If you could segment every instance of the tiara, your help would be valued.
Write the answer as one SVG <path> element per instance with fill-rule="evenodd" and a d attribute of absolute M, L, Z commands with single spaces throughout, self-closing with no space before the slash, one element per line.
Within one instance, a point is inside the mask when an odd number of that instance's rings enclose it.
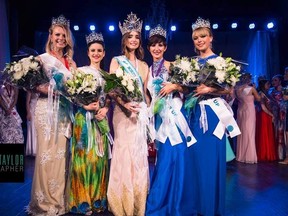
<path fill-rule="evenodd" d="M 52 25 L 61 25 L 69 27 L 70 23 L 70 21 L 66 19 L 63 15 L 61 15 L 57 18 L 54 18 L 53 16 L 52 21 Z"/>
<path fill-rule="evenodd" d="M 87 36 L 86 37 L 86 43 L 88 44 L 92 42 L 98 41 L 99 42 L 104 42 L 104 39 L 102 34 L 100 33 L 92 32 Z"/>
<path fill-rule="evenodd" d="M 134 15 L 131 11 L 131 14 L 128 14 L 126 21 L 125 19 L 122 26 L 120 22 L 119 23 L 119 27 L 122 34 L 123 35 L 128 32 L 134 31 L 141 32 L 142 26 L 143 21 L 140 21 L 139 17 L 138 19 L 135 13 Z"/>
<path fill-rule="evenodd" d="M 193 31 L 199 28 L 205 27 L 207 28 L 211 28 L 210 25 L 210 21 L 208 20 L 203 19 L 200 17 L 199 16 L 195 23 L 192 24 L 192 29 Z"/>
<path fill-rule="evenodd" d="M 151 29 L 149 33 L 149 38 L 155 35 L 159 35 L 164 37 L 165 39 L 166 37 L 166 30 L 162 28 L 160 24 L 158 24 L 155 28 Z"/>

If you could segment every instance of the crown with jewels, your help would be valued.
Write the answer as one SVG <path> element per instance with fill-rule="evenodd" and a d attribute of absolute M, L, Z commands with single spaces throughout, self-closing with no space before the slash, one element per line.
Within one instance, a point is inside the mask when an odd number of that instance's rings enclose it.
<path fill-rule="evenodd" d="M 192 29 L 193 31 L 199 28 L 205 27 L 207 28 L 211 28 L 210 25 L 210 21 L 208 20 L 206 20 L 200 17 L 199 16 L 195 23 L 192 24 Z"/>
<path fill-rule="evenodd" d="M 141 32 L 142 26 L 143 21 L 140 21 L 139 17 L 138 19 L 135 13 L 134 15 L 131 11 L 131 14 L 128 14 L 126 21 L 125 19 L 122 26 L 120 22 L 119 23 L 119 27 L 122 34 L 123 35 L 128 32 L 134 31 Z"/>
<path fill-rule="evenodd" d="M 86 37 L 86 43 L 88 44 L 92 42 L 99 41 L 97 42 L 101 41 L 99 42 L 104 42 L 104 39 L 102 34 L 100 33 L 92 32 L 87 36 Z"/>
<path fill-rule="evenodd" d="M 149 38 L 155 35 L 160 35 L 164 37 L 165 39 L 166 37 L 166 30 L 162 28 L 160 24 L 158 24 L 155 28 L 151 29 L 149 33 Z"/>
<path fill-rule="evenodd" d="M 70 21 L 66 19 L 63 15 L 58 16 L 60 17 L 54 18 L 53 16 L 52 21 L 52 25 L 61 25 L 69 27 L 70 23 Z"/>

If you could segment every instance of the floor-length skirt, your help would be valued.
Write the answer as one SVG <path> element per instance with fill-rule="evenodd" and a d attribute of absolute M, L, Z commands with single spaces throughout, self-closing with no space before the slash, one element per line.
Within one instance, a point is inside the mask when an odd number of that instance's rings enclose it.
<path fill-rule="evenodd" d="M 38 99 L 35 99 L 31 100 L 30 104 L 31 120 L 29 121 L 27 121 L 27 132 L 26 149 L 26 156 L 35 156 L 36 154 L 37 142 L 35 124 L 35 108 L 37 100 Z"/>
<path fill-rule="evenodd" d="M 144 215 L 145 211 L 145 207 L 149 184 L 149 173 L 147 143 L 146 139 L 138 142 L 135 142 L 139 129 L 136 118 L 127 118 L 124 113 L 120 110 L 119 106 L 115 106 L 113 117 L 114 137 L 114 143 L 112 151 L 112 158 L 111 162 L 107 196 L 108 200 L 109 209 L 115 216 L 136 215 Z"/>
<path fill-rule="evenodd" d="M 190 127 L 193 134 L 196 138 L 197 142 L 189 148 L 189 154 L 193 161 L 191 164 L 191 177 L 190 184 L 192 188 L 190 197 L 192 206 L 196 209 L 198 214 L 208 216 L 221 215 L 225 215 L 225 199 L 226 167 L 226 134 L 221 139 L 217 138 L 213 133 L 219 121 L 218 118 L 210 106 L 205 105 L 206 113 L 207 115 L 208 129 L 203 135 L 203 128 L 200 128 L 199 121 L 201 114 L 200 104 L 196 104 L 195 113 L 191 118 Z"/>
<path fill-rule="evenodd" d="M 76 113 L 73 125 L 73 134 L 71 144 L 71 161 L 70 166 L 68 192 L 69 211 L 75 213 L 80 213 L 84 214 L 89 211 L 100 212 L 104 211 L 107 207 L 107 190 L 109 173 L 108 160 L 108 139 L 106 135 L 101 133 L 95 121 L 91 120 L 91 130 L 92 134 L 90 134 L 87 128 L 86 111 L 80 108 L 78 112 Z M 88 136 L 90 136 L 92 146 L 88 151 Z M 101 155 L 103 152 L 103 156 L 99 156 L 98 149 L 101 149 Z M 102 120 L 106 122 L 106 119 Z"/>
<path fill-rule="evenodd" d="M 34 173 L 31 194 L 31 199 L 27 211 L 33 215 L 61 215 L 65 213 L 64 199 L 64 195 L 66 179 L 65 172 L 66 174 L 66 164 L 68 140 L 62 133 L 57 133 L 57 138 L 53 132 L 50 133 L 50 139 L 48 140 L 45 133 L 47 126 L 47 120 L 48 110 L 47 98 L 42 98 L 37 101 L 35 112 L 35 125 L 37 132 L 37 143 L 38 143 L 36 156 Z"/>

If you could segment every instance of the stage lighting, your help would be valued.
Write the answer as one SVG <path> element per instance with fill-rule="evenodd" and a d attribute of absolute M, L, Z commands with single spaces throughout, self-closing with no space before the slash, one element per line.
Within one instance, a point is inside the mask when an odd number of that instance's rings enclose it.
<path fill-rule="evenodd" d="M 233 29 L 237 28 L 237 23 L 232 23 L 231 26 L 232 30 Z"/>
<path fill-rule="evenodd" d="M 96 27 L 95 29 L 95 25 L 90 25 L 90 29 L 91 31 L 95 31 Z"/>
<path fill-rule="evenodd" d="M 171 31 L 176 31 L 176 26 L 174 25 L 171 26 Z"/>
<path fill-rule="evenodd" d="M 254 29 L 255 28 L 255 24 L 254 23 L 250 23 L 249 25 L 249 29 Z"/>
<path fill-rule="evenodd" d="M 272 29 L 274 27 L 274 23 L 273 22 L 269 22 L 267 25 L 267 26 L 268 29 Z"/>
<path fill-rule="evenodd" d="M 109 25 L 109 31 L 114 31 L 115 29 L 114 25 Z"/>
<path fill-rule="evenodd" d="M 74 25 L 73 28 L 75 31 L 79 31 L 79 26 L 78 25 Z"/>
<path fill-rule="evenodd" d="M 218 29 L 218 24 L 216 23 L 212 25 L 213 30 L 214 29 Z"/>
<path fill-rule="evenodd" d="M 145 25 L 145 30 L 148 31 L 150 30 L 150 26 L 149 25 Z"/>

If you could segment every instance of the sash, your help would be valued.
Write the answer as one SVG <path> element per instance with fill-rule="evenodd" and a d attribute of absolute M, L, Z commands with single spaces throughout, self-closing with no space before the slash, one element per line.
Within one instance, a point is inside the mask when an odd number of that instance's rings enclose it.
<path fill-rule="evenodd" d="M 160 116 L 162 119 L 162 123 L 159 128 L 156 134 L 156 139 L 160 141 L 161 143 L 165 143 L 165 142 L 168 137 L 172 146 L 182 143 L 183 141 L 179 132 L 178 127 L 180 130 L 184 135 L 186 139 L 187 145 L 189 147 L 195 143 L 197 142 L 196 138 L 194 137 L 186 120 L 184 116 L 181 111 L 182 104 L 183 104 L 180 98 L 172 98 L 171 94 L 167 99 L 165 108 L 160 112 Z"/>
<path fill-rule="evenodd" d="M 227 103 L 226 101 L 221 98 L 217 97 L 219 98 L 215 98 L 201 101 L 199 103 L 201 111 L 200 122 L 200 127 L 203 128 L 203 133 L 205 133 L 208 129 L 208 124 L 205 106 L 206 105 L 210 106 L 213 111 L 217 116 L 219 119 L 219 121 L 213 133 L 214 135 L 220 139 L 222 139 L 225 133 L 226 129 L 231 137 L 234 137 L 241 134 L 240 130 L 233 116 L 233 112 L 231 108 Z"/>
<path fill-rule="evenodd" d="M 135 68 L 130 62 L 127 58 L 126 56 L 119 56 L 115 57 L 119 64 L 120 65 L 123 67 L 125 72 L 134 76 L 135 77 L 142 94 L 143 100 L 145 101 L 144 89 L 143 88 L 144 85 L 141 77 L 137 71 L 138 67 L 136 70 Z"/>

